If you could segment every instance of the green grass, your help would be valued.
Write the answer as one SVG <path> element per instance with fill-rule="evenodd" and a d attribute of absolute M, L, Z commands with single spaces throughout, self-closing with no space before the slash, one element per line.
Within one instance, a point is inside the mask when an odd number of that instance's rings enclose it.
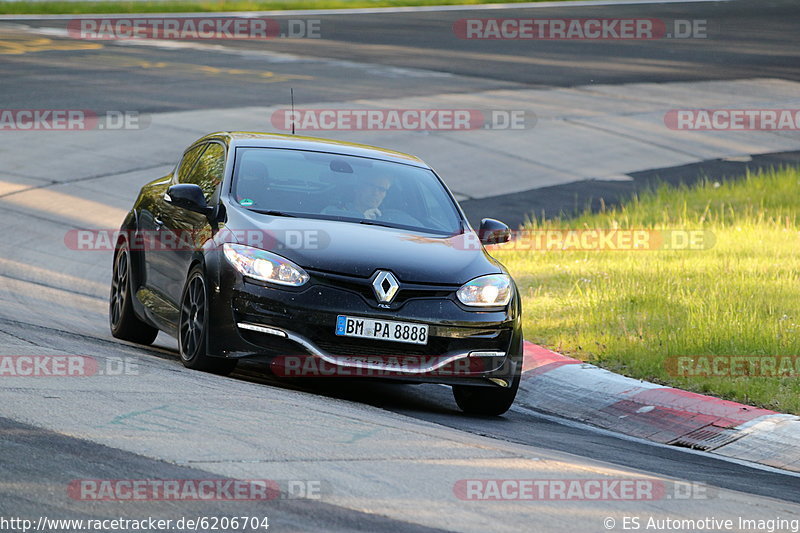
<path fill-rule="evenodd" d="M 512 271 L 524 298 L 524 326 L 526 339 L 626 375 L 780 411 L 800 414 L 800 378 L 796 377 L 681 377 L 668 370 L 669 357 L 704 355 L 737 356 L 769 356 L 800 355 L 800 169 L 792 168 L 758 174 L 720 184 L 706 181 L 694 187 L 663 188 L 643 194 L 618 208 L 568 219 L 531 221 L 526 227 L 540 229 L 593 228 L 703 229 L 714 233 L 717 243 L 707 250 L 653 251 L 540 251 L 498 250 L 492 253 Z"/>
<path fill-rule="evenodd" d="M 9 2 L 0 2 L 0 14 L 86 14 L 206 12 L 250 11 L 313 9 L 369 8 L 378 7 L 446 5 L 465 5 L 499 3 L 509 3 L 546 0 L 220 0 L 212 1 L 148 0 L 123 2 L 101 1 L 96 2 L 82 1 L 54 1 L 32 2 L 17 0 Z"/>

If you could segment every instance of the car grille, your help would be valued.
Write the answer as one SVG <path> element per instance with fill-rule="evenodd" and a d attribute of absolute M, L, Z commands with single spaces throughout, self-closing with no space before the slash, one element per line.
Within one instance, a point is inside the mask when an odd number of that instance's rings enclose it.
<path fill-rule="evenodd" d="M 350 291 L 359 294 L 371 305 L 377 305 L 374 292 L 369 279 L 324 272 L 313 271 L 315 282 L 329 286 Z M 423 298 L 450 298 L 458 288 L 457 286 L 429 285 L 407 283 L 400 280 L 400 287 L 392 303 L 392 308 L 399 307 L 410 299 Z"/>

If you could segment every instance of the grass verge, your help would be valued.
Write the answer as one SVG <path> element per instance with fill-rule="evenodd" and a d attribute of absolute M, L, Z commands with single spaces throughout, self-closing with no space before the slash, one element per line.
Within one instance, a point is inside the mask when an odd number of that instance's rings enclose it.
<path fill-rule="evenodd" d="M 588 212 L 577 218 L 530 222 L 527 229 L 701 229 L 714 233 L 715 245 L 705 250 L 603 251 L 526 251 L 503 248 L 492 253 L 507 266 L 519 284 L 524 299 L 526 339 L 625 375 L 789 413 L 800 414 L 800 367 L 784 377 L 760 377 L 749 362 L 729 370 L 724 358 L 718 375 L 676 372 L 675 361 L 678 356 L 800 356 L 800 168 L 788 168 L 721 183 L 705 181 L 693 187 L 661 188 L 646 193 L 617 208 L 594 214 Z M 714 360 L 695 357 L 695 362 Z"/>
<path fill-rule="evenodd" d="M 208 12 L 257 11 L 317 9 L 369 8 L 407 6 L 456 5 L 473 5 L 497 3 L 514 3 L 546 0 L 244 0 L 188 1 L 172 0 L 110 1 L 48 1 L 34 2 L 22 0 L 16 0 L 7 2 L 0 2 L 0 14 L 77 14 L 152 13 Z"/>

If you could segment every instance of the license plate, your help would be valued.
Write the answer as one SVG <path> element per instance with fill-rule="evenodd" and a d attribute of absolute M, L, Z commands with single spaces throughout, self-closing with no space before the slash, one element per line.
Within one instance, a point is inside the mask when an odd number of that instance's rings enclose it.
<path fill-rule="evenodd" d="M 428 338 L 428 325 L 372 319 L 340 315 L 337 317 L 336 336 L 342 336 L 364 338 L 425 345 Z"/>

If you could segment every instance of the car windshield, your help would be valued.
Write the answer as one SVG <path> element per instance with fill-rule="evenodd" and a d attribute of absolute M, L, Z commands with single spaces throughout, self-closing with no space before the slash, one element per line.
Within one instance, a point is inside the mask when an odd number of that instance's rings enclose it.
<path fill-rule="evenodd" d="M 252 210 L 269 214 L 328 219 L 401 228 L 432 233 L 454 235 L 462 232 L 462 223 L 452 198 L 432 171 L 414 166 L 359 157 L 297 150 L 246 147 L 236 149 L 232 194 L 237 204 Z"/>

